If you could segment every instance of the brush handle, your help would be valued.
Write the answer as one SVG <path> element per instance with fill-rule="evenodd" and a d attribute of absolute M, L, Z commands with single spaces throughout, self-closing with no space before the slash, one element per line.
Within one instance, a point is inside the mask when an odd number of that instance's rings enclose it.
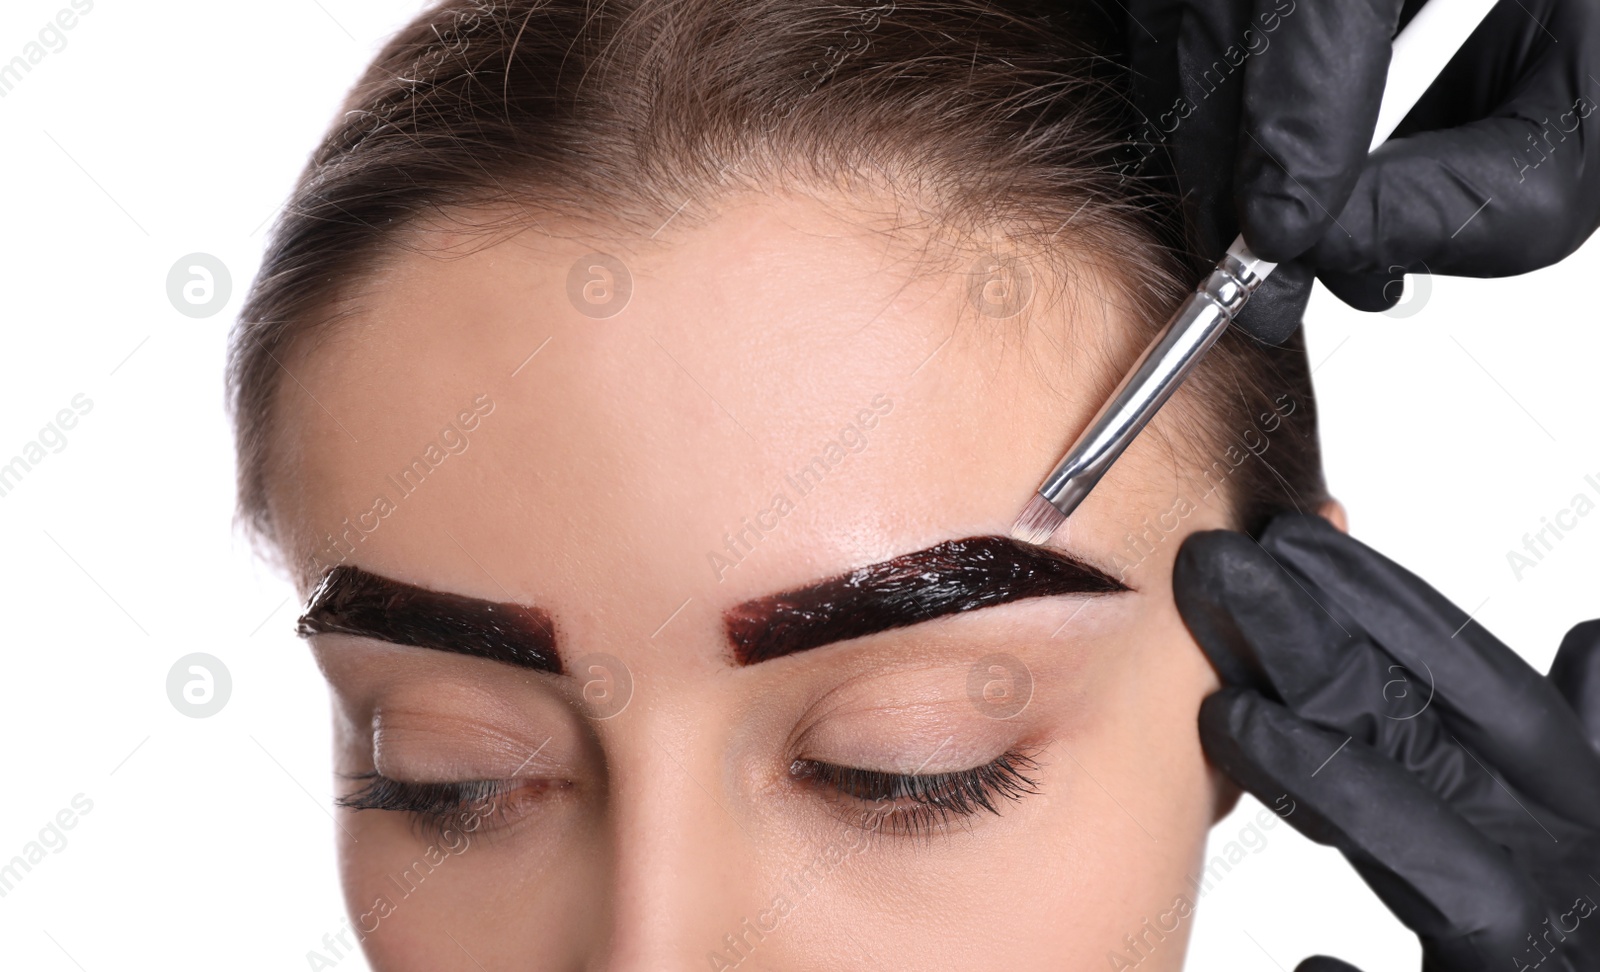
<path fill-rule="evenodd" d="M 1254 257 L 1240 240 L 1186 299 L 1156 339 L 1144 352 L 1037 492 L 1065 517 L 1082 501 L 1137 434 L 1171 396 L 1229 324 L 1273 265 Z"/>
<path fill-rule="evenodd" d="M 1187 298 L 1127 374 L 1037 491 L 1061 516 L 1049 532 L 1074 511 L 1120 455 L 1182 383 L 1260 285 L 1278 265 L 1253 255 L 1241 234 L 1213 270 Z M 1370 151 L 1386 140 L 1494 5 L 1497 0 L 1431 0 L 1396 38 Z M 1026 528 L 1021 520 L 1013 532 L 1037 543 L 1049 538 L 1046 531 Z"/>

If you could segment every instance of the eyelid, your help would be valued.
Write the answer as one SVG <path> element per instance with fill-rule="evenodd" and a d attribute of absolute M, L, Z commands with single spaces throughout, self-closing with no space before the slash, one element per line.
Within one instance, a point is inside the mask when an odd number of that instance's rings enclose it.
<path fill-rule="evenodd" d="M 371 752 L 375 770 L 393 778 L 424 782 L 452 782 L 464 779 L 495 779 L 528 778 L 571 773 L 574 761 L 569 740 L 558 740 L 559 733 L 513 731 L 471 718 L 435 713 L 399 713 L 381 708 L 374 712 L 371 727 Z"/>
<path fill-rule="evenodd" d="M 984 764 L 1017 743 L 1025 728 L 1020 720 L 997 720 L 982 713 L 968 694 L 968 664 L 952 666 L 931 665 L 912 669 L 898 668 L 858 677 L 828 691 L 801 714 L 789 749 L 793 754 L 838 765 L 865 766 L 889 772 L 926 773 L 964 769 Z"/>
<path fill-rule="evenodd" d="M 315 649 L 325 666 L 336 714 L 336 726 L 341 746 L 366 764 L 397 778 L 420 780 L 485 779 L 567 772 L 590 761 L 595 740 L 565 690 L 548 674 L 509 672 L 495 663 L 349 638 Z M 536 751 L 539 755 L 523 766 Z"/>

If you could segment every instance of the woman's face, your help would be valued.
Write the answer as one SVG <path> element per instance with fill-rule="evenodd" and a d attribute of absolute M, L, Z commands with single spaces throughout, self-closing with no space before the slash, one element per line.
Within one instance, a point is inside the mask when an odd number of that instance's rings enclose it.
<path fill-rule="evenodd" d="M 1134 935 L 1154 969 L 1178 968 L 1188 931 L 1192 873 L 1220 798 L 1197 741 L 1196 709 L 1216 680 L 1173 607 L 1169 568 L 1183 534 L 1227 523 L 1222 499 L 1145 434 L 1051 544 L 1094 570 L 999 541 L 1015 515 L 1136 351 L 1132 328 L 1085 269 L 1046 307 L 1043 268 L 1033 268 L 1031 303 L 1016 270 L 974 248 L 946 272 L 912 273 L 913 248 L 871 228 L 859 207 L 798 197 L 748 196 L 697 229 L 665 227 L 652 239 L 582 242 L 548 224 L 477 252 L 397 256 L 353 317 L 284 360 L 272 508 L 307 597 L 328 569 L 344 564 L 307 614 L 314 652 L 333 689 L 338 786 L 346 800 L 420 809 L 337 812 L 350 928 L 331 943 L 342 954 L 361 941 L 376 969 L 1071 969 L 1100 964 Z M 620 257 L 632 285 L 623 310 L 620 277 L 589 254 Z M 1100 571 L 1129 589 L 1095 594 Z"/>

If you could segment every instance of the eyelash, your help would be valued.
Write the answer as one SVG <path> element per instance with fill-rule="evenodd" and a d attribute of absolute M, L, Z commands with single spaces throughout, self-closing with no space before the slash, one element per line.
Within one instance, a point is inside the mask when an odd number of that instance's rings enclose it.
<path fill-rule="evenodd" d="M 537 785 L 545 781 L 499 780 L 423 783 L 395 780 L 374 771 L 350 775 L 345 778 L 367 783 L 358 790 L 335 801 L 337 806 L 354 810 L 377 810 L 407 813 L 422 832 L 439 839 L 452 824 L 462 831 L 491 831 L 514 822 L 521 814 L 504 799 L 518 790 Z"/>
<path fill-rule="evenodd" d="M 1015 802 L 1038 791 L 1038 783 L 1028 774 L 1039 766 L 1029 753 L 1013 750 L 988 763 L 970 769 L 932 774 L 903 774 L 841 766 L 816 760 L 796 759 L 790 766 L 791 777 L 829 790 L 835 796 L 867 807 L 858 824 L 869 830 L 885 829 L 907 836 L 922 835 L 983 810 L 999 815 L 1001 800 Z M 377 810 L 408 813 L 420 829 L 438 838 L 453 823 L 464 830 L 492 830 L 513 822 L 502 798 L 530 782 L 486 780 L 437 783 L 416 783 L 391 779 L 374 771 L 346 777 L 366 784 L 358 790 L 335 801 L 338 806 L 354 810 Z M 475 817 L 480 821 L 469 826 L 464 821 Z"/>
<path fill-rule="evenodd" d="M 799 759 L 790 765 L 791 777 L 825 787 L 843 798 L 869 806 L 857 824 L 872 831 L 885 827 L 900 835 L 917 836 L 949 825 L 952 821 L 970 817 L 983 809 L 998 816 L 1001 800 L 1015 802 L 1038 791 L 1037 781 L 1027 774 L 1039 766 L 1030 753 L 1013 750 L 986 764 L 971 769 L 932 774 L 902 774 L 840 766 L 816 760 Z"/>

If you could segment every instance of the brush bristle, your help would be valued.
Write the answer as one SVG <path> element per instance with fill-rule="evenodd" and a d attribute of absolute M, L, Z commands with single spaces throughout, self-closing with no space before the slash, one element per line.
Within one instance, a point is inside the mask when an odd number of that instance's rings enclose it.
<path fill-rule="evenodd" d="M 1012 537 L 1020 541 L 1034 545 L 1044 545 L 1066 518 L 1059 510 L 1041 495 L 1036 493 L 1010 530 Z"/>

